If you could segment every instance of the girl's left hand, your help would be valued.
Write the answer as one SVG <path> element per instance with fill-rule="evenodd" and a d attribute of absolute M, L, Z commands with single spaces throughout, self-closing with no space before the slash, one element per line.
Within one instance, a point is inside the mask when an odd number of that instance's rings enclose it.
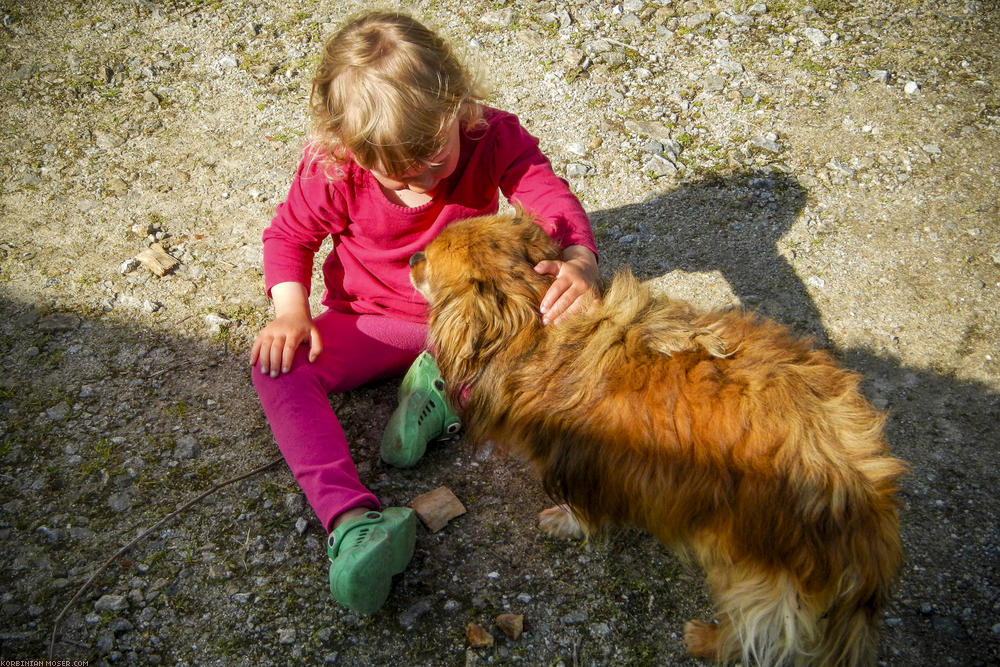
<path fill-rule="evenodd" d="M 533 268 L 537 273 L 555 276 L 555 279 L 543 298 L 540 307 L 543 324 L 557 323 L 567 315 L 577 312 L 589 301 L 590 297 L 596 297 L 599 276 L 596 255 L 584 246 L 573 245 L 563 249 L 562 260 L 544 260 Z"/>

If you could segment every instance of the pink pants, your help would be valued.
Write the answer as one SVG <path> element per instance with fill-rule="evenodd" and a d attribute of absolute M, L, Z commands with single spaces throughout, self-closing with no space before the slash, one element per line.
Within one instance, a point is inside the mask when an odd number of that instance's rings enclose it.
<path fill-rule="evenodd" d="M 357 507 L 380 508 L 380 502 L 360 481 L 345 434 L 330 405 L 328 394 L 347 391 L 368 382 L 403 375 L 426 344 L 427 325 L 375 315 L 356 315 L 328 310 L 313 320 L 321 335 L 323 351 L 313 363 L 308 362 L 308 345 L 301 346 L 296 355 L 291 371 L 276 378 L 261 374 L 258 364 L 252 371 L 253 380 L 276 441 L 289 467 L 323 526 L 329 531 L 333 520 L 344 511 Z"/>

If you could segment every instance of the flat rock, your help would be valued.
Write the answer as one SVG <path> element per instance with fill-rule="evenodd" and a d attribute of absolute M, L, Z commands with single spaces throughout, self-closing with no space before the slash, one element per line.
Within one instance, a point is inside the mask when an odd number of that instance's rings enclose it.
<path fill-rule="evenodd" d="M 467 512 L 465 507 L 457 497 L 446 487 L 443 486 L 419 496 L 413 500 L 411 506 L 417 513 L 421 520 L 431 532 L 437 532 L 446 525 L 452 519 Z"/>

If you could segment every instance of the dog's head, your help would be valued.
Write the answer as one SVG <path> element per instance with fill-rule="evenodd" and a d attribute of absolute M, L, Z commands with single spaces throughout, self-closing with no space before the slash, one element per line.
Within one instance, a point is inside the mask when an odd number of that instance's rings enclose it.
<path fill-rule="evenodd" d="M 411 257 L 411 282 L 430 304 L 430 342 L 435 347 L 438 363 L 450 385 L 470 382 L 482 367 L 500 351 L 509 348 L 514 341 L 540 329 L 539 303 L 553 278 L 534 272 L 534 266 L 543 260 L 559 258 L 559 248 L 532 219 L 520 211 L 514 215 L 497 215 L 469 219 L 450 224 L 425 249 Z"/>

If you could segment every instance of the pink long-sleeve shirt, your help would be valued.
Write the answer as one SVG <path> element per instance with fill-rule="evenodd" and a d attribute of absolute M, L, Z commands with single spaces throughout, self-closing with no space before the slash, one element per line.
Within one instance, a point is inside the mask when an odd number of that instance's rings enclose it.
<path fill-rule="evenodd" d="M 372 173 L 351 162 L 333 166 L 308 149 L 293 180 L 287 200 L 278 206 L 275 216 L 263 235 L 265 284 L 268 292 L 278 283 L 296 281 L 310 289 L 314 257 L 327 237 L 332 238 L 333 248 L 323 264 L 324 294 L 321 302 L 327 307 L 344 312 L 386 314 L 412 321 L 426 320 L 426 302 L 409 283 L 409 257 L 423 248 L 447 225 L 459 219 L 498 212 L 499 193 L 537 217 L 539 225 L 563 247 L 580 244 L 596 253 L 596 245 L 586 212 L 565 181 L 555 175 L 549 161 L 538 148 L 538 141 L 525 130 L 514 115 L 487 107 L 484 111 L 485 126 L 461 132 L 459 163 L 453 174 L 440 185 L 432 201 L 412 209 L 389 202 Z"/>

